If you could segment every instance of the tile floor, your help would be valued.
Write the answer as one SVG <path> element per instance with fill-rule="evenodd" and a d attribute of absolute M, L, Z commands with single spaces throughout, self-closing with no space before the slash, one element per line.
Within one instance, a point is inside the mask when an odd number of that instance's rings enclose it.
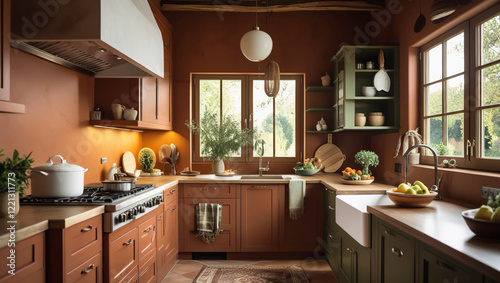
<path fill-rule="evenodd" d="M 309 260 L 179 260 L 175 266 L 170 271 L 163 281 L 163 283 L 192 282 L 193 280 L 201 269 L 203 265 L 266 265 L 270 264 L 275 265 L 296 265 L 301 266 L 310 279 L 311 283 L 336 283 L 337 281 L 327 262 L 323 260 L 316 260 L 313 259 Z"/>

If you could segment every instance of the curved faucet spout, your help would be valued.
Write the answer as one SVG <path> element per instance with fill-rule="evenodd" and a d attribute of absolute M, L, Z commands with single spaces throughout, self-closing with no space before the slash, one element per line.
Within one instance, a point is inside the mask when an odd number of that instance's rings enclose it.
<path fill-rule="evenodd" d="M 407 178 L 408 160 L 408 155 L 412 150 L 416 148 L 421 147 L 429 149 L 432 153 L 434 157 L 434 176 L 435 182 L 431 189 L 432 191 L 436 191 L 438 195 L 434 198 L 437 200 L 441 200 L 442 198 L 440 194 L 439 184 L 438 177 L 437 178 L 438 173 L 437 164 L 438 166 L 437 154 L 433 148 L 428 145 L 424 144 L 418 144 L 411 147 L 404 153 L 405 159 L 405 183 L 407 182 Z"/>

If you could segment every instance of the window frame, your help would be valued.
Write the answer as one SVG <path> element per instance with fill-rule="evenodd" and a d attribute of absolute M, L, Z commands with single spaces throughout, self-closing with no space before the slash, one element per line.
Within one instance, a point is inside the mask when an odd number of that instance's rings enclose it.
<path fill-rule="evenodd" d="M 253 122 L 251 115 L 253 111 L 253 80 L 264 80 L 264 74 L 244 73 L 191 73 L 192 85 L 191 97 L 193 104 L 191 108 L 193 112 L 190 116 L 194 122 L 199 123 L 200 119 L 200 113 L 199 104 L 200 106 L 199 84 L 199 80 L 215 79 L 219 80 L 238 79 L 242 81 L 242 87 L 241 92 L 242 96 L 241 103 L 241 127 L 245 128 L 245 120 L 249 121 L 247 126 L 253 128 Z M 305 93 L 304 84 L 304 74 L 285 73 L 287 74 L 280 74 L 280 80 L 288 80 L 292 79 L 296 81 L 295 112 L 295 126 L 296 130 L 295 145 L 295 157 L 263 157 L 266 161 L 277 162 L 295 162 L 300 159 L 303 151 L 304 141 L 303 102 Z M 259 156 L 253 156 L 253 145 L 243 146 L 241 150 L 242 156 L 231 158 L 231 162 L 242 163 L 251 163 L 258 162 Z M 207 162 L 200 155 L 200 142 L 199 137 L 191 133 L 192 147 L 192 163 L 200 163 Z M 273 108 L 273 116 L 275 116 L 275 112 Z"/>
<path fill-rule="evenodd" d="M 481 91 L 481 70 L 486 67 L 498 64 L 500 60 L 495 61 L 485 64 L 481 64 L 480 47 L 481 43 L 480 38 L 480 25 L 494 17 L 500 14 L 500 3 L 473 17 L 432 40 L 420 47 L 421 60 L 420 61 L 420 73 L 419 91 L 421 107 L 420 116 L 420 123 L 423 129 L 422 133 L 425 134 L 425 126 L 424 122 L 425 110 L 425 62 L 424 53 L 433 47 L 440 44 L 458 34 L 460 30 L 464 30 L 464 138 L 464 157 L 450 156 L 438 156 L 438 162 L 440 163 L 445 159 L 454 158 L 457 162 L 457 166 L 461 168 L 477 170 L 500 171 L 500 162 L 499 158 L 496 159 L 482 156 L 480 156 L 483 146 L 482 134 L 483 126 L 481 114 L 481 109 L 489 108 L 493 106 L 480 107 Z M 433 158 L 430 152 L 425 149 L 421 157 L 421 164 L 433 164 Z M 443 61 L 443 72 L 447 62 Z M 442 96 L 446 95 L 444 87 Z M 440 113 L 443 117 L 446 112 Z"/>

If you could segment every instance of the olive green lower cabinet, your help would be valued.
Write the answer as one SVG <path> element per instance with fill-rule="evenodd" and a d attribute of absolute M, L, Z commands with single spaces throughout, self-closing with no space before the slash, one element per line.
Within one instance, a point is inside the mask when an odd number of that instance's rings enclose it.
<path fill-rule="evenodd" d="M 437 250 L 427 245 L 423 242 L 403 232 L 372 215 L 372 278 L 371 282 L 411 282 L 440 283 L 448 282 L 459 283 L 466 282 L 470 283 L 493 282 L 486 279 L 478 272 L 470 269 L 450 257 L 446 256 Z"/>

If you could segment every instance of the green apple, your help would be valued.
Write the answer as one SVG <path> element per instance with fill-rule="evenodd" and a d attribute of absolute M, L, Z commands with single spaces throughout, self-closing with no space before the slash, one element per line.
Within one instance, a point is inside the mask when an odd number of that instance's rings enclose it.
<path fill-rule="evenodd" d="M 397 190 L 398 188 L 398 192 L 405 193 L 406 193 L 407 190 L 411 187 L 409 183 L 402 183 L 398 186 Z"/>
<path fill-rule="evenodd" d="M 490 219 L 493 222 L 500 222 L 500 207 L 499 208 L 498 206 L 492 215 Z"/>
<path fill-rule="evenodd" d="M 417 180 L 418 181 L 415 181 L 413 185 L 416 185 L 420 187 L 422 191 L 422 194 L 429 194 L 429 190 L 428 190 L 427 186 L 425 186 L 422 182 Z"/>
<path fill-rule="evenodd" d="M 482 205 L 476 213 L 474 217 L 475 218 L 480 219 L 489 220 L 492 218 L 493 212 L 492 208 L 486 205 Z"/>
<path fill-rule="evenodd" d="M 416 195 L 416 192 L 412 187 L 410 188 L 406 191 L 406 194 L 409 194 Z"/>
<path fill-rule="evenodd" d="M 417 194 L 422 194 L 423 190 L 418 185 L 414 185 L 411 187 L 416 193 Z"/>

